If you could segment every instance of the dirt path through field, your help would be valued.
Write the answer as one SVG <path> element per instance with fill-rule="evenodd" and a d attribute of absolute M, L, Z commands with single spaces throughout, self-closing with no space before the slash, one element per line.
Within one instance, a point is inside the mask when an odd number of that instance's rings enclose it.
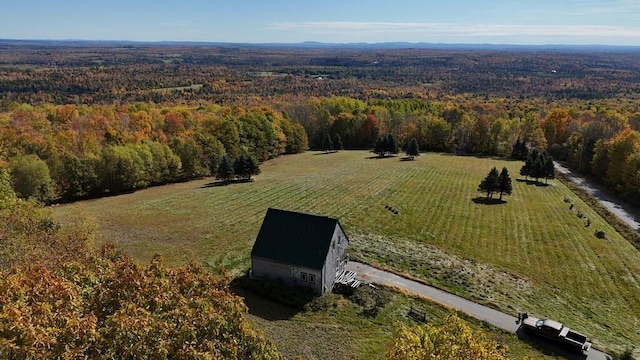
<path fill-rule="evenodd" d="M 615 199 L 604 192 L 595 185 L 579 175 L 574 173 L 569 169 L 554 161 L 555 169 L 569 178 L 573 182 L 593 196 L 606 208 L 612 213 L 628 224 L 631 227 L 637 231 L 640 230 L 640 216 L 638 216 L 637 211 L 635 211 L 628 206 L 619 203 Z"/>
<path fill-rule="evenodd" d="M 512 316 L 473 302 L 439 289 L 405 278 L 398 275 L 363 264 L 358 262 L 350 261 L 347 266 L 348 270 L 353 271 L 357 274 L 357 278 L 366 282 L 396 287 L 432 300 L 436 302 L 450 307 L 465 313 L 476 318 L 513 333 L 517 333 L 518 325 L 516 322 L 517 318 Z M 563 354 L 572 359 L 601 360 L 607 360 L 606 354 L 591 348 L 586 354 L 586 356 L 578 354 Z"/>

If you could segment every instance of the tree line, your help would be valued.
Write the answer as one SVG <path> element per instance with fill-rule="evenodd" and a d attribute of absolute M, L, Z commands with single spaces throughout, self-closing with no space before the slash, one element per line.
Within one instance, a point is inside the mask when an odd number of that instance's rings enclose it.
<path fill-rule="evenodd" d="M 553 178 L 553 159 L 563 161 L 576 170 L 590 175 L 636 205 L 640 205 L 640 120 L 640 108 L 636 105 L 621 108 L 603 103 L 598 106 L 574 106 L 548 109 L 516 102 L 507 103 L 470 101 L 455 103 L 413 98 L 363 101 L 344 97 L 310 98 L 301 102 L 285 104 L 283 108 L 291 119 L 305 127 L 311 149 L 322 149 L 325 136 L 339 136 L 346 149 L 372 149 L 379 154 L 390 153 L 384 142 L 391 136 L 396 147 L 406 151 L 414 138 L 420 150 L 451 152 L 458 154 L 475 154 L 508 157 L 525 161 L 525 167 L 520 175 L 533 178 Z M 528 154 L 534 148 L 536 153 Z"/>
<path fill-rule="evenodd" d="M 511 104 L 483 103 L 455 103 L 413 98 L 363 101 L 343 96 L 290 101 L 278 104 L 278 110 L 264 105 L 248 108 L 207 104 L 196 106 L 159 106 L 148 102 L 124 106 L 30 105 L 15 105 L 8 111 L 0 113 L 0 157 L 14 169 L 13 174 L 22 187 L 16 189 L 21 196 L 32 195 L 46 201 L 71 199 L 132 190 L 152 185 L 218 174 L 217 169 L 225 154 L 234 160 L 243 154 L 253 156 L 258 163 L 282 154 L 301 152 L 308 148 L 327 151 L 342 149 L 372 149 L 384 154 L 402 149 L 406 151 L 414 138 L 421 151 L 442 151 L 460 154 L 478 154 L 508 157 L 525 160 L 529 149 L 538 149 L 580 171 L 590 174 L 635 203 L 640 203 L 640 182 L 636 180 L 638 144 L 637 129 L 640 125 L 640 112 L 631 108 L 620 110 L 608 107 L 560 108 L 548 111 Z M 535 178 L 541 175 L 526 172 L 521 175 Z M 394 139 L 389 151 L 383 141 L 387 141 Z M 39 178 L 47 181 L 31 181 Z"/>
<path fill-rule="evenodd" d="M 0 158 L 9 167 L 16 193 L 22 197 L 34 197 L 45 202 L 62 201 L 130 191 L 159 184 L 217 175 L 220 164 L 227 158 L 238 163 L 233 174 L 245 179 L 256 173 L 259 163 L 283 154 L 303 152 L 308 146 L 306 132 L 302 126 L 293 122 L 280 112 L 267 107 L 253 108 L 210 106 L 189 107 L 185 106 L 161 107 L 150 104 L 137 104 L 126 106 L 100 106 L 52 105 L 46 104 L 41 106 L 20 105 L 8 112 L 0 113 Z"/>

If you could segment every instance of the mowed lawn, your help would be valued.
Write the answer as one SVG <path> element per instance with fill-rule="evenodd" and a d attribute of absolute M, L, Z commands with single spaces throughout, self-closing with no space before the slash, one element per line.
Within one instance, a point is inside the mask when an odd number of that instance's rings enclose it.
<path fill-rule="evenodd" d="M 620 349 L 625 345 L 640 344 L 640 253 L 557 180 L 550 180 L 548 187 L 517 180 L 522 162 L 427 153 L 412 161 L 402 161 L 398 158 L 375 159 L 366 151 L 342 151 L 334 154 L 308 153 L 281 157 L 262 164 L 262 172 L 254 182 L 219 186 L 209 179 L 152 188 L 134 193 L 55 207 L 55 212 L 62 221 L 70 221 L 75 217 L 89 215 L 97 220 L 102 241 L 113 241 L 131 255 L 147 263 L 155 253 L 161 253 L 170 266 L 194 261 L 212 268 L 225 267 L 237 276 L 250 267 L 250 250 L 267 208 L 271 207 L 322 214 L 338 218 L 352 240 L 352 257 L 414 276 L 513 314 L 521 311 L 562 321 L 593 339 L 596 346 L 607 350 Z M 490 205 L 474 202 L 478 185 L 493 166 L 508 168 L 513 181 L 513 195 L 504 197 L 507 203 Z M 594 236 L 595 229 L 603 229 L 607 235 L 605 241 Z M 578 210 L 591 220 L 589 228 L 577 215 Z M 566 195 L 575 205 L 572 210 L 563 200 Z M 384 207 L 397 209 L 397 215 Z"/>

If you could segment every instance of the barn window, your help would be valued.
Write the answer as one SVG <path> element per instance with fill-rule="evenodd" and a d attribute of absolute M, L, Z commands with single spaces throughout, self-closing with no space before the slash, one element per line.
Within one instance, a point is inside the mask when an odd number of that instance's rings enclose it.
<path fill-rule="evenodd" d="M 315 275 L 313 274 L 309 274 L 309 282 L 311 283 L 315 283 Z"/>
<path fill-rule="evenodd" d="M 301 272 L 301 280 L 305 282 L 307 281 L 307 273 L 303 272 Z"/>

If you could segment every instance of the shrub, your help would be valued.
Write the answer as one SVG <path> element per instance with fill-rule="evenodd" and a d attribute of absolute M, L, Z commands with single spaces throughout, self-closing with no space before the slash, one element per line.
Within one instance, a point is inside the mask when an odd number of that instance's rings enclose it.
<path fill-rule="evenodd" d="M 321 312 L 329 310 L 329 309 L 337 307 L 337 302 L 340 296 L 332 293 L 327 293 L 322 296 L 316 297 L 311 301 L 304 306 L 304 311 L 315 312 Z"/>
<path fill-rule="evenodd" d="M 614 360 L 634 360 L 633 352 L 633 348 L 627 348 L 622 352 L 615 352 L 607 359 Z"/>
<path fill-rule="evenodd" d="M 354 291 L 354 293 L 348 298 L 353 302 L 361 307 L 364 314 L 374 316 L 391 301 L 391 294 L 387 290 L 368 286 L 362 286 Z"/>

